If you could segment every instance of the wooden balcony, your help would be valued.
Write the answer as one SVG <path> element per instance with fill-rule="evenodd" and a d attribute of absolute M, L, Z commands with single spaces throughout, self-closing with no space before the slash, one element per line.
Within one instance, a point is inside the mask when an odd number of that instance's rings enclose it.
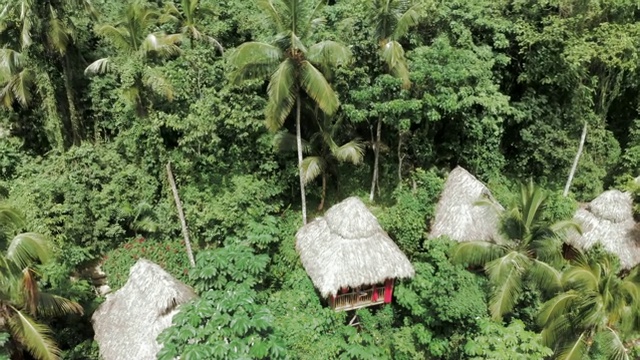
<path fill-rule="evenodd" d="M 337 295 L 334 299 L 330 299 L 330 303 L 333 309 L 337 311 L 343 311 L 356 309 L 365 307 L 384 303 L 385 295 L 385 287 L 377 287 Z"/>

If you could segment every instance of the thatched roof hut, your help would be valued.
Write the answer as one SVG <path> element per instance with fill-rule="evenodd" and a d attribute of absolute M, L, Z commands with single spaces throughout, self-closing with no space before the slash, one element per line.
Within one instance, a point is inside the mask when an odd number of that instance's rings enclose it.
<path fill-rule="evenodd" d="M 304 267 L 315 286 L 324 297 L 335 296 L 341 288 L 352 288 L 384 282 L 389 279 L 414 277 L 415 272 L 409 260 L 381 227 L 376 218 L 358 198 L 350 197 L 330 208 L 323 217 L 318 218 L 299 229 L 296 235 L 296 247 Z"/>
<path fill-rule="evenodd" d="M 123 287 L 114 293 L 107 296 L 106 300 L 95 312 L 92 319 L 95 333 L 95 338 L 99 345 L 101 357 L 106 360 L 127 360 L 131 359 L 146 360 L 156 359 L 156 355 L 161 346 L 155 341 L 160 332 L 171 325 L 172 317 L 177 311 L 178 306 L 188 301 L 196 296 L 192 289 L 174 278 L 159 266 L 147 260 L 141 259 L 131 268 L 129 279 Z"/>
<path fill-rule="evenodd" d="M 499 239 L 499 212 L 505 209 L 495 200 L 487 187 L 475 177 L 463 168 L 459 166 L 450 172 L 436 208 L 435 218 L 432 224 L 429 238 L 436 238 L 440 236 L 447 236 L 452 239 L 460 242 L 465 241 L 483 240 L 488 241 Z M 478 200 L 487 199 L 496 206 L 477 205 Z"/>
<path fill-rule="evenodd" d="M 574 217 L 574 221 L 581 225 L 583 234 L 581 235 L 576 232 L 570 233 L 566 242 L 573 246 L 585 250 L 600 242 L 604 249 L 615 254 L 620 258 L 621 264 L 624 268 L 631 268 L 640 263 L 640 230 L 633 217 L 633 202 L 631 194 L 617 190 L 608 190 L 603 193 L 593 200 L 589 204 L 578 209 Z"/>

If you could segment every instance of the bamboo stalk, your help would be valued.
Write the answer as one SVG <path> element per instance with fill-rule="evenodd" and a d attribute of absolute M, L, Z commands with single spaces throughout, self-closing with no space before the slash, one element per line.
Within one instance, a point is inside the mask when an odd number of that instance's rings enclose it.
<path fill-rule="evenodd" d="M 170 183 L 172 190 L 178 213 L 180 219 L 183 236 L 184 237 L 187 254 L 189 261 L 192 267 L 195 267 L 195 262 L 189 237 L 188 232 L 186 221 L 181 201 L 178 192 L 174 177 L 171 168 L 171 164 L 169 161 L 166 166 L 168 179 Z"/>

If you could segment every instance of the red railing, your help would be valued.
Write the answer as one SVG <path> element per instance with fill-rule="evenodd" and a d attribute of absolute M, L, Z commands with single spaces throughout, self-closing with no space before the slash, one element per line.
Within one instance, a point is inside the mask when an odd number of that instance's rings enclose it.
<path fill-rule="evenodd" d="M 332 307 L 336 310 L 350 310 L 364 307 L 384 303 L 384 287 L 376 287 L 375 289 L 371 288 L 359 291 L 355 291 L 337 295 L 333 300 Z"/>

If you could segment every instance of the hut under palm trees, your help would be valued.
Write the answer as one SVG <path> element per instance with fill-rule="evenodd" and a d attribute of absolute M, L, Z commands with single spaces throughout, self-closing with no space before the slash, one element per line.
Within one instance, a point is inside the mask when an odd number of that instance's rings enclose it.
<path fill-rule="evenodd" d="M 616 190 L 607 190 L 589 203 L 578 209 L 573 219 L 582 227 L 582 234 L 573 231 L 568 237 L 567 243 L 579 249 L 586 250 L 600 243 L 605 250 L 617 255 L 620 259 L 621 266 L 626 269 L 632 268 L 640 263 L 640 229 L 633 216 L 633 200 L 629 193 Z"/>
<path fill-rule="evenodd" d="M 350 197 L 330 208 L 323 217 L 318 218 L 299 229 L 296 235 L 296 247 L 304 267 L 315 286 L 323 297 L 328 299 L 329 305 L 336 310 L 349 310 L 378 304 L 391 302 L 394 279 L 414 277 L 415 272 L 412 265 L 404 254 L 381 227 L 376 218 L 358 198 Z"/>
<path fill-rule="evenodd" d="M 488 188 L 475 177 L 463 168 L 459 166 L 451 171 L 446 181 L 438 203 L 434 220 L 431 227 L 429 238 L 436 238 L 442 236 L 447 236 L 453 240 L 461 242 L 478 240 L 491 241 L 499 239 L 499 228 L 500 224 L 499 213 L 505 209 L 496 201 Z M 488 201 L 492 206 L 478 205 L 478 201 Z"/>
<path fill-rule="evenodd" d="M 95 338 L 98 343 L 102 358 L 106 360 L 125 360 L 134 359 L 147 360 L 156 359 L 156 355 L 161 346 L 157 343 L 156 338 L 163 330 L 171 325 L 172 318 L 177 311 L 178 306 L 190 300 L 196 296 L 192 289 L 174 278 L 159 266 L 145 259 L 140 259 L 131 269 L 128 281 L 121 289 L 112 294 L 108 295 L 106 300 L 95 312 L 92 318 Z"/>

